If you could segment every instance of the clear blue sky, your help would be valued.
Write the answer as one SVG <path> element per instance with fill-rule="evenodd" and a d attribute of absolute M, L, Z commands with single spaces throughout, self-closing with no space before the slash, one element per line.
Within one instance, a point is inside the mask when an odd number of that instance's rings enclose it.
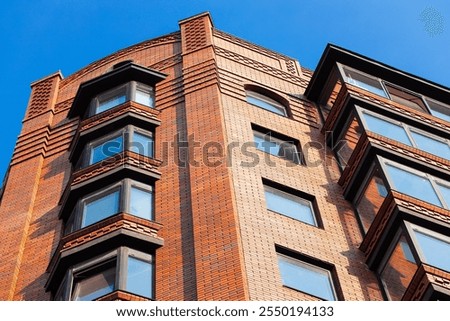
<path fill-rule="evenodd" d="M 2 104 L 2 116 L 0 120 L 0 183 L 8 166 L 30 94 L 30 83 L 61 69 L 63 76 L 68 76 L 89 63 L 130 45 L 178 30 L 178 21 L 204 11 L 210 11 L 216 28 L 297 59 L 304 66 L 314 69 L 326 44 L 331 42 L 406 71 L 450 87 L 450 0 L 415 1 L 407 0 L 337 0 L 333 1 L 317 0 L 306 1 L 294 0 L 257 0 L 130 0 L 126 1 L 102 0 L 17 0 L 3 2 L 0 14 L 0 38 L 2 46 L 0 54 L 3 65 L 0 75 L 0 92 Z"/>

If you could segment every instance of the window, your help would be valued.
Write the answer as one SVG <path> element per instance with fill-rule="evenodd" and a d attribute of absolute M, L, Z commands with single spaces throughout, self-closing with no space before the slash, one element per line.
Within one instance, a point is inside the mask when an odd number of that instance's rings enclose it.
<path fill-rule="evenodd" d="M 119 206 L 120 190 L 116 188 L 112 190 L 105 193 L 99 194 L 101 196 L 95 195 L 82 201 L 82 209 L 83 213 L 82 218 L 81 227 L 84 227 L 100 221 L 106 218 L 119 212 Z"/>
<path fill-rule="evenodd" d="M 123 151 L 123 138 L 121 133 L 114 136 L 95 142 L 90 146 L 89 151 L 89 165 L 99 162 L 105 159 Z"/>
<path fill-rule="evenodd" d="M 422 262 L 446 271 L 450 273 L 450 237 L 415 225 L 409 224 L 408 227 L 412 231 L 411 235 L 413 235 L 412 239 L 419 256 Z"/>
<path fill-rule="evenodd" d="M 397 236 L 397 240 L 393 249 L 391 249 L 386 259 L 387 261 L 380 271 L 380 278 L 386 293 L 386 294 L 390 300 L 401 300 L 401 299 L 410 283 L 417 269 L 417 265 L 411 253 L 411 249 L 404 235 Z"/>
<path fill-rule="evenodd" d="M 366 184 L 357 199 L 355 206 L 357 210 L 358 216 L 364 232 L 367 232 L 376 216 L 383 203 L 385 198 L 388 194 L 385 182 L 379 168 L 375 167 L 369 170 L 369 175 Z"/>
<path fill-rule="evenodd" d="M 387 98 L 400 104 L 407 107 L 433 115 L 446 121 L 450 121 L 450 106 L 441 102 L 429 98 L 417 93 L 408 90 L 399 86 L 388 83 L 383 80 L 346 66 L 339 64 L 339 68 L 345 82 L 352 85 L 356 86 L 380 96 Z"/>
<path fill-rule="evenodd" d="M 132 293 L 151 298 L 153 290 L 152 288 L 153 266 L 150 261 L 137 257 L 129 256 L 128 259 L 126 290 Z"/>
<path fill-rule="evenodd" d="M 65 225 L 65 234 L 71 233 L 75 231 L 98 222 L 104 219 L 119 213 L 124 212 L 149 220 L 153 220 L 153 190 L 152 186 L 141 183 L 129 179 L 125 179 L 115 184 L 81 198 L 75 206 Z"/>
<path fill-rule="evenodd" d="M 146 86 L 142 84 L 137 84 L 136 86 L 135 97 L 134 101 L 145 106 L 152 107 L 153 109 L 154 105 L 154 97 L 152 88 L 148 86 Z"/>
<path fill-rule="evenodd" d="M 83 271 L 80 273 L 75 275 L 72 296 L 72 300 L 77 301 L 92 301 L 115 290 L 115 282 L 116 262 L 112 261 L 91 269 Z"/>
<path fill-rule="evenodd" d="M 132 134 L 132 138 L 130 144 L 130 150 L 138 154 L 143 155 L 149 157 L 153 157 L 153 152 L 154 148 L 153 145 L 154 143 L 151 134 L 147 134 L 135 130 Z"/>
<path fill-rule="evenodd" d="M 336 157 L 342 170 L 347 166 L 353 152 L 360 138 L 363 131 L 356 116 L 355 116 L 353 110 L 350 116 L 348 124 L 344 134 L 343 133 L 342 139 L 337 142 L 334 149 L 336 153 Z"/>
<path fill-rule="evenodd" d="M 429 98 L 425 99 L 432 115 L 442 119 L 446 121 L 450 121 L 450 106 L 447 105 L 443 103 L 433 100 Z"/>
<path fill-rule="evenodd" d="M 422 112 L 428 112 L 423 100 L 420 96 L 403 88 L 395 86 L 391 84 L 385 83 L 385 87 L 389 94 L 391 100 L 396 102 L 400 104 Z"/>
<path fill-rule="evenodd" d="M 284 254 L 278 253 L 278 265 L 283 285 L 296 290 L 312 295 L 321 299 L 332 301 L 337 300 L 337 296 L 335 291 L 331 274 L 329 270 L 317 266 L 286 255 Z"/>
<path fill-rule="evenodd" d="M 98 299 L 117 290 L 126 291 L 130 293 L 151 299 L 154 291 L 153 282 L 154 276 L 153 259 L 151 255 L 124 247 L 122 247 L 114 251 L 79 264 L 69 269 L 66 274 L 54 297 L 55 300 L 90 301 Z"/>
<path fill-rule="evenodd" d="M 395 122 L 391 120 L 384 119 L 373 114 L 370 114 L 366 112 L 362 113 L 366 127 L 371 131 L 386 137 L 393 139 L 402 143 L 409 146 L 413 146 L 404 128 L 400 124 Z"/>
<path fill-rule="evenodd" d="M 154 107 L 154 95 L 153 88 L 149 86 L 133 81 L 117 87 L 102 93 L 93 98 L 91 102 L 90 115 L 95 115 L 115 107 L 127 101 L 131 100 L 136 102 L 142 105 L 152 108 Z"/>
<path fill-rule="evenodd" d="M 450 251 L 450 237 L 414 224 L 405 221 L 394 239 L 395 246 L 387 251 L 387 255 L 383 261 L 379 273 L 382 283 L 387 295 L 390 300 L 401 300 L 415 273 L 419 264 L 424 263 L 445 271 L 450 272 L 450 255 L 444 255 Z"/>
<path fill-rule="evenodd" d="M 449 208 L 440 193 L 440 190 L 448 189 L 448 187 L 442 183 L 436 185 L 436 179 L 423 173 L 417 172 L 402 166 L 388 162 L 387 161 L 386 166 L 388 177 L 391 184 L 391 188 L 405 194 L 441 207 Z"/>
<path fill-rule="evenodd" d="M 91 165 L 102 161 L 126 150 L 148 157 L 154 157 L 154 146 L 153 133 L 145 131 L 130 125 L 119 131 L 96 140 L 86 145 L 84 156 L 81 160 L 81 167 Z"/>
<path fill-rule="evenodd" d="M 344 79 L 348 84 L 354 85 L 378 95 L 388 98 L 386 93 L 383 88 L 381 81 L 378 79 L 356 70 L 350 68 L 346 66 L 341 66 L 343 71 Z"/>
<path fill-rule="evenodd" d="M 367 129 L 382 136 L 390 138 L 409 146 L 414 147 L 434 155 L 450 160 L 450 141 L 440 137 L 435 136 L 408 125 L 391 119 L 385 118 L 383 116 L 363 110 L 361 113 L 364 125 Z"/>
<path fill-rule="evenodd" d="M 127 100 L 127 86 L 122 86 L 117 88 L 116 88 L 101 94 L 96 97 L 93 102 L 95 106 L 95 114 L 97 114 L 112 108 L 119 105 L 123 103 Z"/>
<path fill-rule="evenodd" d="M 297 146 L 298 142 L 291 138 L 283 137 L 272 132 L 259 127 L 253 130 L 254 140 L 256 148 L 262 151 L 270 154 L 276 156 L 280 157 L 297 164 L 301 164 L 301 162 Z M 279 137 L 275 137 L 276 134 Z"/>
<path fill-rule="evenodd" d="M 264 185 L 266 204 L 268 209 L 274 212 L 287 216 L 314 226 L 318 226 L 316 219 L 312 202 L 296 195 L 291 194 L 267 185 Z"/>
<path fill-rule="evenodd" d="M 248 103 L 252 104 L 264 109 L 275 113 L 283 116 L 287 116 L 287 112 L 286 108 L 283 104 L 276 100 L 260 93 L 250 90 L 246 90 L 246 98 Z"/>

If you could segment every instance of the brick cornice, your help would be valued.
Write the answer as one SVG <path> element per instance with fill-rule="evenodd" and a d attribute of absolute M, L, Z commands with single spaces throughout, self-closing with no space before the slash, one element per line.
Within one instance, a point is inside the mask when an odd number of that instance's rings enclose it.
<path fill-rule="evenodd" d="M 414 301 L 423 300 L 426 293 L 430 286 L 435 285 L 446 290 L 450 292 L 450 272 L 444 271 L 428 265 L 423 263 L 418 267 L 418 268 L 405 293 L 403 296 L 402 300 L 407 301 Z"/>

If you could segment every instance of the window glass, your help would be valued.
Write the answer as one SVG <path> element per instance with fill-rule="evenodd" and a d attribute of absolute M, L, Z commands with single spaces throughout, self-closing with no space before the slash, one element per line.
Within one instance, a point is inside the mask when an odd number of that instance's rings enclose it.
<path fill-rule="evenodd" d="M 393 186 L 394 189 L 400 192 L 430 203 L 438 206 L 443 207 L 431 183 L 428 178 L 413 173 L 388 164 L 387 165 L 389 176 L 392 180 Z"/>
<path fill-rule="evenodd" d="M 279 254 L 278 257 L 278 263 L 283 284 L 289 287 L 312 295 L 327 300 L 336 300 L 336 296 L 333 287 L 330 272 L 326 270 L 298 260 Z"/>
<path fill-rule="evenodd" d="M 93 224 L 119 212 L 119 201 L 120 193 L 119 189 L 114 191 L 100 197 L 97 197 L 92 200 L 85 201 L 83 212 L 83 218 L 82 227 L 84 227 Z"/>
<path fill-rule="evenodd" d="M 73 293 L 72 300 L 79 301 L 89 301 L 94 300 L 102 296 L 112 292 L 114 290 L 115 276 L 115 267 L 112 267 L 104 271 L 90 276 L 84 277 L 77 281 L 75 281 Z"/>
<path fill-rule="evenodd" d="M 153 218 L 152 211 L 152 193 L 148 191 L 132 186 L 130 193 L 130 214 L 131 214 L 150 220 Z"/>
<path fill-rule="evenodd" d="M 450 160 L 450 149 L 449 145 L 445 142 L 438 140 L 422 134 L 418 132 L 411 130 L 411 134 L 418 148 L 419 148 L 434 155 L 436 155 L 446 159 Z"/>
<path fill-rule="evenodd" d="M 417 266 L 413 257 L 412 258 L 411 250 L 404 236 L 402 235 L 397 243 L 381 273 L 381 278 L 383 285 L 390 300 L 401 300 L 401 299 L 410 283 L 417 269 Z"/>
<path fill-rule="evenodd" d="M 267 207 L 268 209 L 273 211 L 290 217 L 301 221 L 309 224 L 317 226 L 311 202 L 299 197 L 276 189 L 265 185 L 265 196 Z"/>
<path fill-rule="evenodd" d="M 282 104 L 275 100 L 271 98 L 261 94 L 251 91 L 247 90 L 246 92 L 247 96 L 246 95 L 247 102 L 272 112 L 285 116 L 287 115 L 286 110 L 286 109 Z"/>
<path fill-rule="evenodd" d="M 122 134 L 118 136 L 110 139 L 100 144 L 92 146 L 89 164 L 94 164 L 123 151 L 123 139 Z"/>
<path fill-rule="evenodd" d="M 446 206 L 446 208 L 450 208 L 450 187 L 441 183 L 437 183 L 437 186 L 442 196 Z"/>
<path fill-rule="evenodd" d="M 343 169 L 347 166 L 350 159 L 362 133 L 362 128 L 359 123 L 353 112 L 351 113 L 353 114 L 349 117 L 351 120 L 343 137 L 336 146 L 336 155 L 338 159 L 340 167 Z"/>
<path fill-rule="evenodd" d="M 136 131 L 134 131 L 132 141 L 130 145 L 130 151 L 149 157 L 153 157 L 153 141 L 152 137 L 140 133 Z"/>
<path fill-rule="evenodd" d="M 120 87 L 122 88 L 112 90 L 112 91 L 99 95 L 97 99 L 98 99 L 98 104 L 96 110 L 96 114 L 100 113 L 107 110 L 126 102 L 127 99 L 126 94 L 126 87 Z"/>
<path fill-rule="evenodd" d="M 297 164 L 300 164 L 300 159 L 298 153 L 297 147 L 293 143 L 284 141 L 273 137 L 268 134 L 265 134 L 254 130 L 254 140 L 256 148 L 267 153 L 284 158 Z"/>
<path fill-rule="evenodd" d="M 365 187 L 363 192 L 357 202 L 356 206 L 358 214 L 365 232 L 367 232 L 371 225 L 384 201 L 384 200 L 387 195 L 387 190 L 383 179 L 378 168 L 375 168 L 366 186 Z"/>
<path fill-rule="evenodd" d="M 418 242 L 426 263 L 439 268 L 450 272 L 450 242 L 444 240 L 427 234 L 421 231 L 414 230 L 415 235 Z"/>
<path fill-rule="evenodd" d="M 408 107 L 424 112 L 428 112 L 421 97 L 409 92 L 405 89 L 385 83 L 385 87 L 386 87 L 389 93 L 391 100 Z"/>
<path fill-rule="evenodd" d="M 357 86 L 373 93 L 388 98 L 381 84 L 378 80 L 367 75 L 356 71 L 355 70 L 351 70 L 343 66 L 345 77 L 347 83 Z"/>
<path fill-rule="evenodd" d="M 375 116 L 367 113 L 362 113 L 369 130 L 383 136 L 393 139 L 409 146 L 413 146 L 405 130 L 402 126 L 395 124 L 391 122 Z"/>
<path fill-rule="evenodd" d="M 431 114 L 446 121 L 450 121 L 450 106 L 447 105 L 433 100 L 427 99 L 426 100 L 431 112 Z"/>
<path fill-rule="evenodd" d="M 150 88 L 146 88 L 138 85 L 136 88 L 135 96 L 135 100 L 136 102 L 149 107 L 154 107 L 154 100 L 153 96 L 152 91 Z"/>
<path fill-rule="evenodd" d="M 254 140 L 257 148 L 262 151 L 269 153 L 273 155 L 278 155 L 280 152 L 280 145 L 276 142 L 272 140 L 271 139 L 270 135 L 257 132 L 254 132 Z"/>
<path fill-rule="evenodd" d="M 128 259 L 128 268 L 127 275 L 126 290 L 132 293 L 145 297 L 152 298 L 152 294 L 153 290 L 152 287 L 153 279 L 152 264 L 149 262 L 129 256 Z"/>

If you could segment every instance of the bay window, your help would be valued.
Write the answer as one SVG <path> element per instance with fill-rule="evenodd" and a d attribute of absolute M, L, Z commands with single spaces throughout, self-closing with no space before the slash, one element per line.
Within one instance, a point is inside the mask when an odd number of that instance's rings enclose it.
<path fill-rule="evenodd" d="M 70 268 L 66 273 L 64 278 L 53 299 L 59 301 L 63 300 L 78 301 L 90 301 L 98 299 L 117 290 L 124 291 L 136 295 L 150 299 L 154 298 L 154 267 L 152 255 L 125 247 L 121 247 L 113 251 L 85 261 Z"/>
<path fill-rule="evenodd" d="M 102 161 L 126 150 L 128 150 L 147 157 L 154 157 L 154 144 L 153 133 L 148 131 L 143 130 L 134 126 L 129 125 L 122 129 L 113 133 L 97 139 L 87 144 L 79 165 L 83 167 L 91 165 Z"/>
<path fill-rule="evenodd" d="M 387 82 L 382 79 L 373 76 L 347 66 L 338 63 L 338 68 L 345 82 L 382 97 L 389 99 L 402 105 L 419 111 L 427 113 L 446 121 L 450 121 L 450 106 L 446 104 L 401 87 Z"/>
<path fill-rule="evenodd" d="M 90 116 L 98 114 L 131 100 L 148 107 L 154 108 L 154 92 L 152 87 L 131 80 L 131 82 L 124 84 L 104 92 L 98 95 L 92 99 L 89 114 Z"/>
<path fill-rule="evenodd" d="M 437 136 L 431 134 L 404 123 L 397 121 L 369 111 L 357 108 L 360 110 L 360 114 L 364 127 L 373 132 L 385 137 L 395 140 L 408 146 L 414 147 L 434 155 L 450 160 L 450 141 L 444 138 Z"/>
<path fill-rule="evenodd" d="M 378 272 L 387 296 L 391 300 L 401 300 L 413 277 L 419 265 L 423 263 L 445 271 L 450 273 L 450 256 L 446 255 L 450 250 L 450 237 L 424 227 L 413 224 L 409 222 L 403 222 L 394 239 L 393 245 L 388 251 L 378 270 Z"/>
<path fill-rule="evenodd" d="M 113 215 L 123 212 L 148 220 L 153 220 L 153 190 L 152 186 L 128 179 L 124 180 L 83 197 L 77 202 L 72 212 L 65 225 L 65 235 L 98 222 Z"/>

